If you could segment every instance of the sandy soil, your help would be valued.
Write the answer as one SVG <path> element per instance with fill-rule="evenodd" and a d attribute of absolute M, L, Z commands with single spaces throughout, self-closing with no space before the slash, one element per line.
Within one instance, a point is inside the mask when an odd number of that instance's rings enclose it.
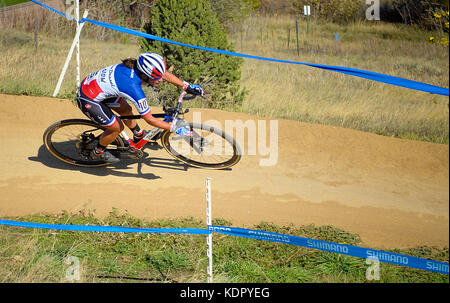
<path fill-rule="evenodd" d="M 261 166 L 259 162 L 269 156 L 248 155 L 249 145 L 244 143 L 244 158 L 231 170 L 215 171 L 189 168 L 176 161 L 162 149 L 148 147 L 144 151 L 148 154 L 145 159 L 138 161 L 127 160 L 105 168 L 79 168 L 62 163 L 51 156 L 43 146 L 42 135 L 48 126 L 59 120 L 84 117 L 70 101 L 52 98 L 0 95 L 0 111 L 1 133 L 0 218 L 38 213 L 58 213 L 64 210 L 74 213 L 84 209 L 94 211 L 99 218 L 105 216 L 114 208 L 145 219 L 172 218 L 192 216 L 205 219 L 205 179 L 212 177 L 213 218 L 225 218 L 236 226 L 245 228 L 264 221 L 283 225 L 291 223 L 295 225 L 332 225 L 360 235 L 365 246 L 375 248 L 404 248 L 420 245 L 449 246 L 449 146 L 397 139 L 335 127 L 308 124 L 294 121 L 278 120 L 278 158 L 275 166 Z M 258 126 L 258 119 L 249 115 L 213 110 L 190 110 L 201 114 L 202 121 L 216 119 L 224 126 L 226 120 L 253 121 Z M 191 113 L 186 120 L 194 118 Z M 266 119 L 268 131 L 270 121 Z"/>

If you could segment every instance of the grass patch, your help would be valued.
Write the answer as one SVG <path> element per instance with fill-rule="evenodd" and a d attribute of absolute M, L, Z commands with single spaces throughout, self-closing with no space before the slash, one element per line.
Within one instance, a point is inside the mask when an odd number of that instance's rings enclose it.
<path fill-rule="evenodd" d="M 258 117 L 288 119 L 311 123 L 338 126 L 387 136 L 445 144 L 449 144 L 449 98 L 304 66 L 245 59 L 242 68 L 241 85 L 250 92 L 241 106 L 221 107 L 227 110 L 242 112 Z M 250 17 L 230 37 L 237 52 L 266 57 L 312 63 L 352 67 L 400 77 L 444 87 L 449 86 L 449 48 L 429 43 L 428 38 L 436 33 L 417 30 L 409 26 L 374 22 L 360 22 L 346 26 L 312 21 L 309 34 L 304 21 L 299 23 L 299 55 L 296 48 L 295 19 L 285 16 L 281 17 Z M 0 92 L 5 93 L 52 96 L 72 40 L 39 34 L 36 48 L 33 33 L 0 28 Z M 81 36 L 81 77 L 106 66 L 118 63 L 121 59 L 138 56 L 140 52 L 135 36 L 125 36 L 120 42 L 92 40 Z M 75 94 L 76 78 L 73 58 L 61 88 L 60 97 L 73 98 Z M 155 94 L 150 88 L 144 87 L 149 102 L 153 104 Z M 202 107 L 201 101 L 194 101 L 191 106 Z M 339 33 L 339 42 L 335 41 L 335 33 Z M 288 29 L 290 29 L 290 39 L 288 44 Z M 85 27 L 89 32 L 91 24 Z M 182 79 L 189 82 L 196 79 Z"/>
<path fill-rule="evenodd" d="M 66 278 L 69 266 L 66 262 L 68 257 L 78 257 L 80 268 L 80 282 L 159 282 L 163 283 L 180 282 L 205 282 L 207 265 L 205 237 L 200 235 L 79 232 L 33 229 L 5 226 L 0 226 L 0 282 L 69 282 Z M 300 247 L 250 239 L 214 234 L 213 240 L 214 254 L 214 272 L 215 282 L 240 283 L 369 283 L 364 276 L 368 267 L 363 259 L 336 254 Z M 106 218 L 97 218 L 88 213 L 71 214 L 64 212 L 58 215 L 34 215 L 12 219 L 19 221 L 56 224 L 94 225 L 118 226 L 144 228 L 205 228 L 205 224 L 193 218 L 173 220 L 160 220 L 150 222 L 113 210 Z M 249 228 L 336 242 L 362 246 L 359 236 L 331 226 L 278 226 L 265 222 Z M 388 283 L 449 283 L 448 275 L 444 275 L 385 263 L 380 264 L 380 280 L 375 282 Z M 424 247 L 418 247 L 405 250 L 396 249 L 391 251 L 398 253 L 447 262 L 449 258 L 448 248 Z M 214 219 L 213 224 L 233 225 L 232 223 L 222 219 Z"/>
<path fill-rule="evenodd" d="M 279 64 L 246 59 L 242 71 L 242 83 L 250 92 L 249 96 L 238 110 L 260 117 L 279 118 L 344 127 L 387 136 L 446 144 L 449 142 L 449 106 L 448 97 L 435 95 L 299 65 Z M 260 17 L 248 19 L 242 26 L 241 32 L 236 32 L 231 38 L 238 52 L 295 61 L 357 68 L 400 77 L 444 87 L 449 85 L 448 70 L 449 48 L 428 43 L 428 37 L 435 34 L 430 32 L 420 31 L 407 26 L 382 23 L 360 22 L 348 26 L 312 21 L 310 33 L 306 33 L 306 23 L 299 20 L 299 54 L 297 54 L 297 46 L 295 34 L 295 19 L 289 18 Z M 339 42 L 335 40 L 335 33 L 339 34 Z M 290 42 L 288 46 L 288 34 L 290 28 Z"/>
<path fill-rule="evenodd" d="M 27 0 L 1 0 L 0 3 L 0 7 L 5 6 L 5 7 L 18 4 L 26 2 L 30 2 Z"/>

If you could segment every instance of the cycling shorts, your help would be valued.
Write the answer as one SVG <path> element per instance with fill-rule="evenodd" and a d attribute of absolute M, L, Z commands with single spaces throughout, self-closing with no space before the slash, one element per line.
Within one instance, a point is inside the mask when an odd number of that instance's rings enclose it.
<path fill-rule="evenodd" d="M 111 107 L 121 106 L 119 103 L 122 99 L 122 97 L 113 97 L 100 102 L 94 101 L 85 95 L 80 88 L 77 97 L 77 104 L 80 109 L 88 118 L 97 123 L 105 127 L 110 127 L 114 125 L 117 120 L 117 116 L 112 112 Z"/>

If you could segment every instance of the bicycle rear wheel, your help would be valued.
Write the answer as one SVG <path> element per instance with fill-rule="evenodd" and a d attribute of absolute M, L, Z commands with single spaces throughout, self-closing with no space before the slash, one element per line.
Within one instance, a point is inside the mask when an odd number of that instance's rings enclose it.
<path fill-rule="evenodd" d="M 175 133 L 166 130 L 161 137 L 161 143 L 168 153 L 183 162 L 187 164 L 195 167 L 211 169 L 221 169 L 228 168 L 238 163 L 241 157 L 241 150 L 238 144 L 234 138 L 228 135 L 221 130 L 204 124 L 194 123 L 188 123 L 192 132 L 192 136 L 180 136 Z"/>
<path fill-rule="evenodd" d="M 50 126 L 44 133 L 43 138 L 45 146 L 50 153 L 58 159 L 66 163 L 78 166 L 89 167 L 94 167 L 105 166 L 111 163 L 99 160 L 89 160 L 89 153 L 94 147 L 94 140 L 104 132 L 105 128 L 89 120 L 77 119 L 66 120 L 60 121 Z M 112 144 L 108 145 L 107 149 L 112 152 L 118 149 L 117 148 L 125 146 L 124 142 L 119 135 Z"/>

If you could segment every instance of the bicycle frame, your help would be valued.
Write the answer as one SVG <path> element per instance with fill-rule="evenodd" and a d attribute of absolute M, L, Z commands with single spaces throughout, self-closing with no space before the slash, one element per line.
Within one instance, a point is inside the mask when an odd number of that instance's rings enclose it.
<path fill-rule="evenodd" d="M 155 127 L 147 132 L 143 138 L 139 142 L 135 143 L 131 140 L 125 131 L 121 131 L 121 136 L 124 138 L 128 145 L 134 149 L 140 149 L 145 146 L 145 145 L 159 134 L 165 130 Z M 177 103 L 174 109 L 175 110 L 173 115 L 169 116 L 164 108 L 165 113 L 161 113 L 153 114 L 154 118 L 163 118 L 165 122 L 170 122 L 177 117 L 181 113 L 183 101 L 193 99 L 197 96 L 190 96 L 186 97 L 187 92 L 183 91 L 179 96 Z M 132 119 L 142 119 L 142 116 L 138 115 L 134 115 L 130 116 L 124 116 L 118 117 L 123 120 Z M 188 112 L 187 109 L 183 114 Z"/>

